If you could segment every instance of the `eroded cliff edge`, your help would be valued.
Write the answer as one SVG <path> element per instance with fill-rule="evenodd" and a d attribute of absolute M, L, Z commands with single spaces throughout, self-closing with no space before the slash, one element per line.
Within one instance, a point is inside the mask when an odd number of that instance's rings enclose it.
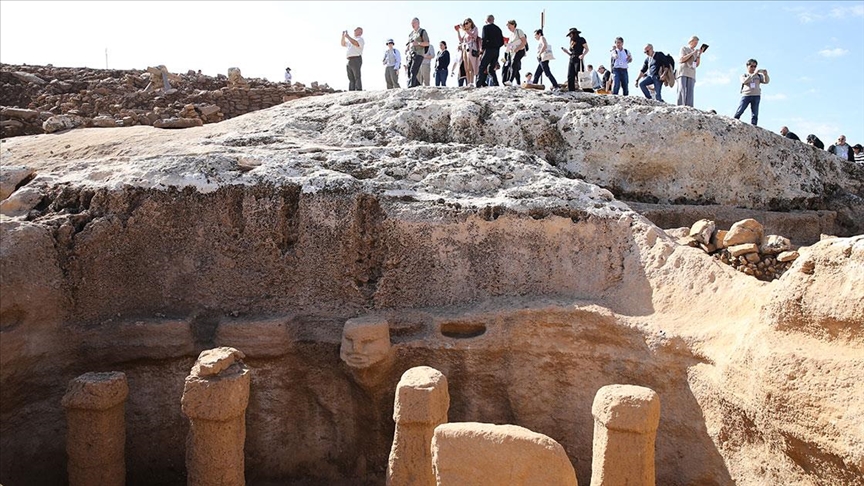
<path fill-rule="evenodd" d="M 242 349 L 253 372 L 246 452 L 250 481 L 381 482 L 392 428 L 392 389 L 402 371 L 414 365 L 431 365 L 449 376 L 452 400 L 450 419 L 518 424 L 548 435 L 564 445 L 583 483 L 590 477 L 591 401 L 599 386 L 627 382 L 654 388 L 663 403 L 657 446 L 658 483 L 667 484 L 851 483 L 864 474 L 860 371 L 864 358 L 861 302 L 864 242 L 860 236 L 830 240 L 801 249 L 802 257 L 782 279 L 768 284 L 751 279 L 672 239 L 612 195 L 644 194 L 668 203 L 683 198 L 758 209 L 835 209 L 840 232 L 859 233 L 862 180 L 857 168 L 754 127 L 686 108 L 576 94 L 562 97 L 514 90 L 418 90 L 344 94 L 297 101 L 213 125 L 170 133 L 146 127 L 82 130 L 6 140 L 1 163 L 33 171 L 16 191 L 21 217 L 3 219 L 0 315 L 2 481 L 25 484 L 53 483 L 63 478 L 62 415 L 58 402 L 67 381 L 81 372 L 120 369 L 129 377 L 127 458 L 130 481 L 182 483 L 185 423 L 178 407 L 184 375 L 200 350 L 218 344 Z M 372 312 L 387 314 L 396 351 L 395 366 L 373 387 L 360 386 L 339 360 L 339 336 L 345 319 Z"/>

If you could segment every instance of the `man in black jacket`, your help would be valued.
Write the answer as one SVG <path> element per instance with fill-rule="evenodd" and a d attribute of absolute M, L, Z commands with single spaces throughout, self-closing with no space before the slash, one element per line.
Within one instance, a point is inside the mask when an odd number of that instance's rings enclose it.
<path fill-rule="evenodd" d="M 647 57 L 644 62 L 636 81 L 635 85 L 640 88 L 647 99 L 651 99 L 651 94 L 647 86 L 652 85 L 655 93 L 654 99 L 658 101 L 663 102 L 661 94 L 663 83 L 660 74 L 661 67 L 665 65 L 665 54 L 660 51 L 655 51 L 652 44 L 647 44 L 643 50 Z M 645 80 L 640 83 L 640 81 L 644 76 Z"/>
<path fill-rule="evenodd" d="M 788 130 L 788 127 L 784 126 L 780 128 L 780 134 L 786 138 L 788 138 L 794 140 L 800 141 L 800 139 L 795 133 Z"/>
<path fill-rule="evenodd" d="M 481 60 L 478 69 L 478 76 L 476 82 L 476 87 L 488 87 L 487 76 L 491 75 L 497 86 L 497 76 L 494 70 L 494 65 L 498 58 L 500 52 L 500 48 L 504 45 L 502 30 L 494 24 L 494 15 L 489 15 L 482 30 Z"/>

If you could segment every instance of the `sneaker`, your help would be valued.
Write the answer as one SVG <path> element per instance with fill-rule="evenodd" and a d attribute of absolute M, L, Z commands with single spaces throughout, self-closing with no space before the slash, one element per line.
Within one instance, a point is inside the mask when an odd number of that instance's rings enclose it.
<path fill-rule="evenodd" d="M 552 88 L 551 92 L 555 94 L 559 94 L 561 91 L 560 87 L 555 87 L 553 88 Z"/>
<path fill-rule="evenodd" d="M 509 81 L 507 81 L 502 84 L 505 86 L 510 86 L 513 84 Z"/>

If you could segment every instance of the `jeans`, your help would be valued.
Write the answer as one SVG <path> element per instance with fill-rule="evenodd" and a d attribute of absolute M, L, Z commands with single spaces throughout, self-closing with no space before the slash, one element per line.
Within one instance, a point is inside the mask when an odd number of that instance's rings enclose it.
<path fill-rule="evenodd" d="M 348 62 L 346 67 L 349 84 L 348 91 L 361 91 L 362 89 L 361 75 L 362 57 L 360 56 L 348 57 Z"/>
<path fill-rule="evenodd" d="M 629 76 L 627 68 L 614 68 L 613 71 L 613 94 L 618 95 L 619 93 L 619 89 L 623 87 L 623 95 L 628 97 L 629 93 Z"/>
<path fill-rule="evenodd" d="M 659 75 L 653 76 L 648 75 L 638 84 L 646 98 L 651 99 L 650 92 L 646 86 L 654 84 L 653 85 L 655 92 L 656 100 L 662 102 L 663 102 L 661 94 L 663 83 L 660 79 Z"/>
<path fill-rule="evenodd" d="M 494 69 L 495 63 L 499 56 L 500 51 L 500 47 L 498 48 L 490 48 L 484 51 L 478 69 L 476 84 L 476 87 L 484 87 L 488 86 L 488 82 L 487 77 L 493 78 L 497 86 L 497 75 Z"/>
<path fill-rule="evenodd" d="M 542 84 L 542 74 L 544 73 L 550 81 L 554 89 L 560 87 L 552 74 L 549 67 L 549 60 L 546 61 L 541 61 L 537 68 L 535 72 L 533 83 L 536 84 Z"/>
<path fill-rule="evenodd" d="M 756 126 L 758 122 L 758 114 L 761 95 L 750 95 L 748 96 L 743 96 L 741 100 L 738 108 L 734 116 L 735 119 L 739 119 L 749 104 L 751 110 L 751 124 Z"/>
<path fill-rule="evenodd" d="M 440 69 L 436 70 L 435 77 L 435 86 L 446 86 L 446 82 L 448 73 L 447 69 Z"/>
<path fill-rule="evenodd" d="M 408 85 L 409 88 L 419 86 L 420 84 L 418 77 L 418 75 L 424 56 L 421 54 L 414 53 L 408 65 L 408 76 L 409 80 Z"/>
<path fill-rule="evenodd" d="M 522 68 L 521 61 L 525 56 L 526 51 L 523 49 L 516 52 L 513 58 L 511 66 L 511 72 L 510 79 L 513 83 L 517 85 L 521 84 L 521 76 L 520 72 Z"/>

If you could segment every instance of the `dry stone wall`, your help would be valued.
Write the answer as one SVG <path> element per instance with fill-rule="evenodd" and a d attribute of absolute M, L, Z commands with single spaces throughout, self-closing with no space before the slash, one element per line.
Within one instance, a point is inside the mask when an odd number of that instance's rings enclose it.
<path fill-rule="evenodd" d="M 137 125 L 149 125 L 166 128 L 182 128 L 220 121 L 277 105 L 290 100 L 336 92 L 328 86 L 314 82 L 308 87 L 298 83 L 291 85 L 252 78 L 244 80 L 243 84 L 230 84 L 227 75 L 213 77 L 190 71 L 184 74 L 172 74 L 171 89 L 147 89 L 152 77 L 147 70 L 112 70 L 0 64 L 0 138 L 53 132 L 77 127 L 125 127 Z"/>

